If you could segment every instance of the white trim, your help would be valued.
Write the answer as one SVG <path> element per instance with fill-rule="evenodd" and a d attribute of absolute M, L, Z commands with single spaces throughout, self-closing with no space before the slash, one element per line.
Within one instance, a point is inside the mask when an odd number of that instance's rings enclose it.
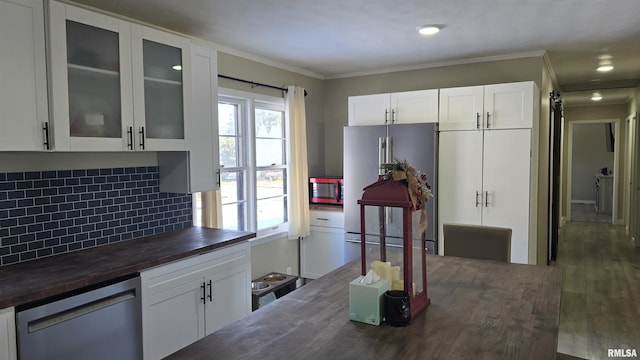
<path fill-rule="evenodd" d="M 260 235 L 255 238 L 249 239 L 249 243 L 251 247 L 262 245 L 276 240 L 288 239 L 288 231 L 286 230 L 284 231 L 280 231 L 264 235 Z"/>
<path fill-rule="evenodd" d="M 417 70 L 442 67 L 447 66 L 460 65 L 485 62 L 505 60 L 510 60 L 537 56 L 541 57 L 545 55 L 545 51 L 542 50 L 527 52 L 502 55 L 452 60 L 437 62 L 408 66 L 393 67 L 367 71 L 348 73 L 326 75 L 324 79 L 334 79 L 381 74 L 403 71 Z"/>
<path fill-rule="evenodd" d="M 614 163 L 613 172 L 614 176 L 613 187 L 613 194 L 612 213 L 611 224 L 618 224 L 617 213 L 618 194 L 619 190 L 617 185 L 618 181 L 619 171 L 620 141 L 620 119 L 600 119 L 598 120 L 578 120 L 568 122 L 569 126 L 567 150 L 567 183 L 566 204 L 568 204 L 567 209 L 567 219 L 571 221 L 571 207 L 569 204 L 573 203 L 571 196 L 571 188 L 573 153 L 572 149 L 573 145 L 573 139 L 574 125 L 587 124 L 610 123 L 615 123 L 615 138 L 616 140 L 614 146 Z"/>

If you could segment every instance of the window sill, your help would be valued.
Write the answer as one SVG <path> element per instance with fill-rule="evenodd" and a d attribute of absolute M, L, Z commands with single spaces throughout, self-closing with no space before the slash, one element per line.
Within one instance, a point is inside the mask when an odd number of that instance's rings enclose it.
<path fill-rule="evenodd" d="M 288 230 L 280 230 L 276 232 L 270 232 L 266 234 L 260 234 L 255 238 L 249 240 L 249 242 L 252 247 L 268 243 L 277 240 L 284 239 L 288 239 Z"/>

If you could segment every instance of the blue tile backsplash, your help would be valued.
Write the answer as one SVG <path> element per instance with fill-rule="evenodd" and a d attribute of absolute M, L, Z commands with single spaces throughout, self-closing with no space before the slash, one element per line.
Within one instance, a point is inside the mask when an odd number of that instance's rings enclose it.
<path fill-rule="evenodd" d="M 118 168 L 30 172 L 0 173 L 0 265 L 6 265 L 48 256 L 183 228 L 192 226 L 192 213 L 191 194 L 160 193 L 158 166 Z"/>

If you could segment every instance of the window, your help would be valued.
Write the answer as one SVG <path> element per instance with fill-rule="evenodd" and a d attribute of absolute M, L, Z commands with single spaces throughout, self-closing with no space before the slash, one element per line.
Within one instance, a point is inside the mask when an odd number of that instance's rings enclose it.
<path fill-rule="evenodd" d="M 287 208 L 287 154 L 286 123 L 284 107 L 284 99 L 261 96 L 229 90 L 219 94 L 218 113 L 220 161 L 221 169 L 220 178 L 221 203 L 219 209 L 222 215 L 222 227 L 226 229 L 253 231 L 266 231 L 279 228 L 288 221 Z"/>

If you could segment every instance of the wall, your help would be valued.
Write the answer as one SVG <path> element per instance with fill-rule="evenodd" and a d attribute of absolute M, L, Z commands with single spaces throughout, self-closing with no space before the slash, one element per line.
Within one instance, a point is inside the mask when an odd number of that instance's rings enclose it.
<path fill-rule="evenodd" d="M 143 160 L 153 154 L 139 156 L 129 154 L 135 161 L 129 161 L 118 155 L 110 159 L 108 154 L 8 153 L 0 153 L 0 248 L 0 264 L 5 265 L 136 238 L 191 226 L 191 195 L 159 193 L 158 167 Z M 94 158 L 89 166 L 80 160 Z M 68 162 L 76 159 L 72 167 Z"/>
<path fill-rule="evenodd" d="M 287 273 L 287 268 L 291 268 L 291 273 L 295 275 L 299 275 L 298 266 L 298 242 L 294 240 L 288 240 L 285 234 L 284 237 L 273 239 L 268 242 L 252 241 L 251 255 L 252 271 L 252 280 L 271 272 Z"/>
<path fill-rule="evenodd" d="M 600 173 L 600 169 L 604 167 L 613 170 L 614 160 L 614 152 L 607 152 L 605 137 L 605 124 L 601 123 L 596 123 L 592 124 L 579 124 L 573 125 L 572 169 L 571 196 L 571 201 L 590 202 L 595 203 L 595 197 L 594 184 L 595 180 L 594 175 Z M 616 179 L 620 175 L 614 174 Z"/>
<path fill-rule="evenodd" d="M 568 135 L 571 122 L 583 120 L 603 120 L 620 119 L 620 124 L 622 125 L 624 119 L 628 116 L 629 104 L 607 105 L 581 106 L 571 106 L 571 104 L 566 104 L 564 110 L 564 125 L 562 158 L 563 168 L 563 174 L 567 174 L 569 161 L 568 156 Z M 619 155 L 618 174 L 616 181 L 619 189 L 624 189 L 623 183 L 625 170 L 623 153 Z M 562 192 L 564 195 L 561 210 L 562 217 L 567 217 L 569 204 L 565 200 L 567 192 L 567 177 L 563 176 L 561 180 Z M 617 201 L 618 206 L 616 210 L 619 218 L 623 213 L 622 207 L 624 203 L 623 199 L 625 195 L 623 191 L 619 191 L 619 195 Z M 624 151 L 626 139 L 626 135 L 623 126 L 621 126 L 619 139 L 616 139 L 620 146 L 621 151 Z"/>

